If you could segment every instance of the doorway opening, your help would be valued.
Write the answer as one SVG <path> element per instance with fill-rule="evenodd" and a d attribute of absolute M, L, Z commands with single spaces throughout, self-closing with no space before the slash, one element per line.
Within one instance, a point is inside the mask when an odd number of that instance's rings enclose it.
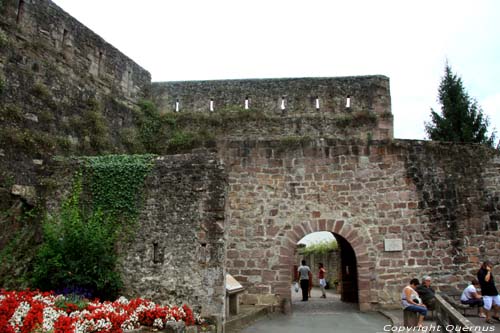
<path fill-rule="evenodd" d="M 336 294 L 335 298 L 343 302 L 352 303 L 358 303 L 359 301 L 357 262 L 354 249 L 346 239 L 340 235 L 330 232 L 322 231 L 324 232 L 314 232 L 305 236 L 297 242 L 297 246 L 295 254 L 295 262 L 293 268 L 293 278 L 296 282 L 298 278 L 298 268 L 302 260 L 305 260 L 312 273 L 313 289 L 320 289 L 319 284 L 319 265 L 321 262 L 326 270 L 326 274 L 325 278 L 327 282 L 326 291 L 330 294 Z M 315 299 L 313 294 L 313 300 Z"/>

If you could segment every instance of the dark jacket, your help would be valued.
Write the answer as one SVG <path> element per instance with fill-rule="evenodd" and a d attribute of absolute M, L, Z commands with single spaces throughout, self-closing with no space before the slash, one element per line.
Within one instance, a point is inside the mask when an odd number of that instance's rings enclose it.
<path fill-rule="evenodd" d="M 432 299 L 435 298 L 435 292 L 433 288 L 431 287 L 428 288 L 422 284 L 417 286 L 416 290 L 423 302 L 424 303 L 426 303 Z"/>

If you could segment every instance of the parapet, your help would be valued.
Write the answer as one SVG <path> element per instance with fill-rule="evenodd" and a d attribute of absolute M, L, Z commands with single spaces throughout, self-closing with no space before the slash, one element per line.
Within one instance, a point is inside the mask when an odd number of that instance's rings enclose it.
<path fill-rule="evenodd" d="M 368 76 L 339 77 L 327 78 L 297 78 L 230 80 L 210 81 L 157 82 L 152 85 L 152 98 L 161 111 L 166 112 L 172 111 L 177 112 L 213 112 L 235 107 L 279 114 L 328 113 L 358 112 L 363 111 L 372 112 L 378 115 L 391 114 L 391 104 L 389 82 L 389 78 L 381 75 Z"/>

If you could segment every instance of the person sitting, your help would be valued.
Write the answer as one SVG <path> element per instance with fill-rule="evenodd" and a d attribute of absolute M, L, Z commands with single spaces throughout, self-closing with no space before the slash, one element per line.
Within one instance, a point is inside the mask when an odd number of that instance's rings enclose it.
<path fill-rule="evenodd" d="M 435 306 L 436 299 L 435 298 L 435 292 L 433 288 L 431 286 L 431 277 L 429 276 L 424 276 L 422 282 L 422 284 L 417 287 L 416 290 L 423 302 L 429 310 L 434 310 Z"/>
<path fill-rule="evenodd" d="M 418 327 L 422 327 L 424 319 L 427 314 L 427 309 L 426 305 L 422 303 L 422 301 L 419 296 L 415 289 L 420 284 L 418 279 L 412 279 L 407 286 L 404 287 L 401 296 L 401 303 L 404 310 L 407 311 L 416 312 L 418 315 Z"/>
<path fill-rule="evenodd" d="M 471 284 L 464 289 L 460 298 L 461 304 L 466 304 L 472 307 L 477 305 L 479 308 L 479 317 L 483 318 L 487 317 L 486 316 L 483 309 L 484 303 L 482 297 L 480 293 L 477 289 L 480 285 L 477 279 L 473 278 L 471 281 Z"/>

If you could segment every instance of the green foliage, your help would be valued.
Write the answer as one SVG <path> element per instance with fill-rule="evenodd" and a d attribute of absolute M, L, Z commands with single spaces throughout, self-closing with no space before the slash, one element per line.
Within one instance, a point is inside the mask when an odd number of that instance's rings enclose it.
<path fill-rule="evenodd" d="M 54 216 L 47 216 L 43 224 L 43 236 L 44 242 L 39 249 L 35 261 L 33 276 L 33 286 L 45 290 L 59 290 L 76 286 L 92 290 L 96 296 L 106 299 L 111 299 L 115 297 L 122 285 L 121 277 L 115 270 L 117 259 L 114 246 L 118 231 L 115 226 L 103 212 L 99 209 L 94 210 L 87 216 L 83 214 L 80 205 L 80 197 L 83 188 L 80 175 L 75 182 L 73 191 L 67 200 L 63 203 L 59 213 Z"/>
<path fill-rule="evenodd" d="M 88 299 L 87 299 L 80 295 L 73 293 L 72 294 L 60 295 L 62 296 L 56 298 L 55 303 L 56 307 L 65 311 L 74 311 L 76 310 L 81 311 L 88 307 L 89 302 Z"/>
<path fill-rule="evenodd" d="M 377 120 L 377 116 L 375 113 L 367 111 L 357 111 L 359 112 L 347 113 L 343 113 L 339 115 L 334 118 L 335 124 L 340 128 L 355 127 L 359 127 L 365 125 L 375 125 Z"/>
<path fill-rule="evenodd" d="M 7 35 L 6 34 L 1 28 L 0 30 L 0 48 L 2 48 L 7 47 L 8 41 Z M 0 8 L 2 5 L 0 1 L 0 3 Z"/>
<path fill-rule="evenodd" d="M 304 255 L 323 255 L 336 250 L 338 249 L 338 243 L 334 240 L 328 242 L 326 241 L 312 244 L 299 250 L 299 254 Z"/>
<path fill-rule="evenodd" d="M 299 148 L 306 144 L 311 142 L 312 138 L 308 136 L 287 136 L 279 139 L 279 148 L 284 149 L 282 150 L 294 149 Z"/>
<path fill-rule="evenodd" d="M 157 148 L 158 144 L 162 142 L 166 142 L 162 129 L 162 124 L 160 115 L 155 105 L 150 101 L 144 100 L 139 103 L 140 110 L 136 110 L 136 122 L 138 126 L 139 130 L 139 138 L 142 144 L 147 152 L 157 153 L 159 152 Z"/>
<path fill-rule="evenodd" d="M 139 153 L 144 152 L 144 147 L 140 139 L 138 130 L 134 127 L 121 128 L 119 132 L 120 139 L 128 153 Z"/>
<path fill-rule="evenodd" d="M 32 207 L 22 202 L 12 202 L 7 204 L 13 205 L 8 209 L 0 211 L 0 224 L 5 229 L 1 239 L 5 242 L 3 247 L 0 251 L 0 285 L 4 288 L 14 288 L 21 289 L 30 287 L 30 269 L 31 263 L 36 251 L 36 239 L 40 232 L 34 223 L 40 217 L 40 210 Z"/>
<path fill-rule="evenodd" d="M 21 121 L 22 121 L 23 117 L 22 111 L 20 107 L 13 105 L 6 105 L 0 107 L 0 123 L 2 124 L 10 122 L 13 123 L 17 123 Z"/>
<path fill-rule="evenodd" d="M 186 150 L 191 148 L 195 146 L 195 141 L 196 141 L 195 137 L 192 133 L 188 132 L 180 131 L 176 131 L 168 141 L 168 145 L 171 150 L 178 151 Z"/>
<path fill-rule="evenodd" d="M 89 183 L 91 192 L 93 209 L 101 211 L 112 218 L 113 220 L 134 219 L 138 215 L 140 208 L 140 196 L 145 179 L 153 166 L 153 155 L 106 155 L 104 156 L 82 157 L 89 175 Z"/>
<path fill-rule="evenodd" d="M 56 147 L 57 143 L 56 139 L 53 136 L 46 132 L 27 128 L 23 129 L 16 127 L 5 127 L 0 132 L 0 145 L 28 153 L 41 152 L 48 153 L 52 153 Z"/>
<path fill-rule="evenodd" d="M 4 92 L 6 84 L 3 75 L 0 74 L 0 95 Z"/>
<path fill-rule="evenodd" d="M 438 94 L 438 99 L 441 106 L 441 114 L 438 113 L 431 109 L 431 122 L 425 122 L 426 132 L 431 140 L 435 140 L 466 143 L 480 143 L 493 146 L 495 139 L 495 132 L 489 138 L 487 134 L 489 122 L 488 117 L 483 114 L 482 110 L 475 100 L 469 96 L 464 86 L 460 77 L 453 73 L 450 66 L 446 63 L 445 72 L 440 84 Z"/>
<path fill-rule="evenodd" d="M 31 90 L 31 93 L 41 99 L 47 99 L 50 95 L 50 93 L 47 87 L 42 83 L 38 83 L 40 82 L 34 84 Z"/>
<path fill-rule="evenodd" d="M 191 125 L 196 124 L 198 120 L 186 115 L 186 113 L 174 113 L 172 112 L 160 114 L 154 104 L 149 101 L 142 101 L 140 104 L 140 109 L 136 110 L 135 117 L 136 122 L 139 129 L 138 134 L 139 142 L 135 142 L 137 147 L 144 147 L 144 151 L 157 154 L 174 153 L 178 153 L 185 152 L 197 147 L 203 146 L 207 142 L 214 140 L 214 135 L 208 131 L 205 126 L 192 130 L 188 129 Z M 207 115 L 201 115 L 201 112 L 199 117 L 206 119 Z"/>

